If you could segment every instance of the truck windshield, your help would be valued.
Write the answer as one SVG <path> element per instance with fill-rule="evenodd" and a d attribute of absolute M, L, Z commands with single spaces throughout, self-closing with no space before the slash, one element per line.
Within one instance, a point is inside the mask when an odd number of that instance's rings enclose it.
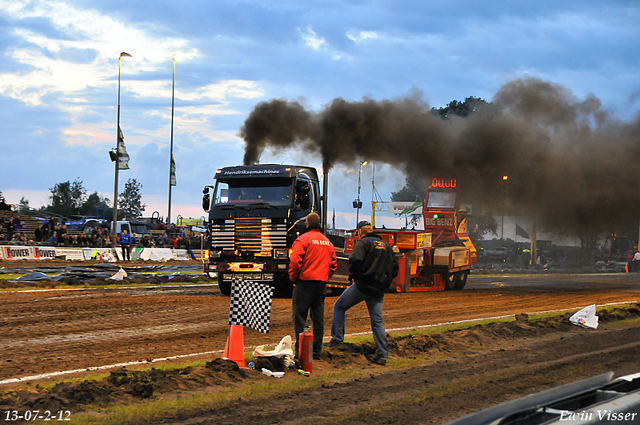
<path fill-rule="evenodd" d="M 149 233 L 147 226 L 143 224 L 131 224 L 131 229 L 133 233 L 140 234 L 145 234 Z"/>
<path fill-rule="evenodd" d="M 213 206 L 230 204 L 235 205 L 266 204 L 273 206 L 290 206 L 292 202 L 293 187 L 291 179 L 283 179 L 260 181 L 241 179 L 234 181 L 217 181 L 215 189 Z"/>
<path fill-rule="evenodd" d="M 453 209 L 455 206 L 456 192 L 452 192 L 430 191 L 428 197 L 427 204 L 427 208 L 449 208 Z"/>

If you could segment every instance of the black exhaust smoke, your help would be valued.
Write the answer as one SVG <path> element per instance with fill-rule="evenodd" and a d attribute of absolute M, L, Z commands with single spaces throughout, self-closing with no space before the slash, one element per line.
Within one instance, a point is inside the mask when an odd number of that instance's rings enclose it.
<path fill-rule="evenodd" d="M 307 111 L 296 101 L 275 100 L 259 103 L 242 126 L 241 134 L 246 143 L 244 164 L 256 164 L 265 148 L 282 149 L 295 146 L 320 155 L 326 170 L 339 163 L 351 165 L 361 160 L 380 161 L 421 176 L 428 182 L 435 178 L 455 178 L 469 200 L 486 205 L 495 204 L 506 196 L 524 212 L 535 212 L 544 224 L 558 230 L 580 230 L 598 231 L 640 218 L 640 115 L 631 123 L 614 120 L 593 95 L 580 102 L 565 88 L 532 77 L 508 82 L 498 92 L 490 104 L 479 104 L 479 109 L 465 118 L 452 116 L 445 120 L 431 112 L 431 107 L 417 95 L 398 100 L 348 102 L 338 98 L 318 113 Z M 506 182 L 501 179 L 504 174 L 510 176 Z"/>

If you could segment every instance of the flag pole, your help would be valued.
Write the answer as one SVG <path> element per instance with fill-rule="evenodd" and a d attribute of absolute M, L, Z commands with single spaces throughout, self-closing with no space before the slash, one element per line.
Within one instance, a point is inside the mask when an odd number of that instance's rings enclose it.
<path fill-rule="evenodd" d="M 171 117 L 170 140 L 170 156 L 169 179 L 168 209 L 167 221 L 167 225 L 171 225 L 171 213 L 172 191 L 172 176 L 173 172 L 172 170 L 174 162 L 173 157 L 173 141 L 174 119 L 175 92 L 175 76 L 176 56 L 174 53 L 173 58 L 173 67 L 172 90 L 172 102 Z"/>
<path fill-rule="evenodd" d="M 114 200 L 112 232 L 112 247 L 115 255 L 116 245 L 117 222 L 118 202 L 118 188 L 119 166 L 120 163 L 119 158 L 120 124 L 120 97 L 121 75 L 121 63 L 123 57 L 131 57 L 131 55 L 122 51 L 119 57 L 118 76 L 118 85 L 117 108 L 117 128 L 116 147 L 115 172 L 114 195 Z"/>

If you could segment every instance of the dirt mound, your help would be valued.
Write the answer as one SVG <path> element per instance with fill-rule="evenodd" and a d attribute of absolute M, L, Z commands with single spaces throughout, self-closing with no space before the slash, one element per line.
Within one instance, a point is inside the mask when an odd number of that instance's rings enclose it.
<path fill-rule="evenodd" d="M 106 406 L 112 404 L 127 404 L 140 400 L 148 399 L 155 395 L 193 390 L 205 387 L 227 387 L 241 383 L 247 377 L 247 373 L 234 362 L 218 358 L 209 362 L 203 367 L 194 368 L 190 367 L 172 370 L 161 370 L 153 368 L 149 371 L 130 371 L 125 368 L 112 372 L 105 380 L 97 381 L 67 382 L 56 384 L 53 388 L 46 390 L 37 386 L 31 391 L 6 392 L 0 399 L 0 409 L 22 409 L 63 410 L 81 411 L 87 405 Z"/>
<path fill-rule="evenodd" d="M 82 411 L 91 405 L 104 406 L 115 404 L 128 404 L 155 396 L 200 390 L 204 388 L 239 386 L 250 380 L 269 379 L 257 371 L 240 369 L 234 362 L 216 358 L 201 367 L 191 367 L 169 370 L 152 369 L 148 371 L 134 371 L 123 368 L 113 372 L 105 379 L 98 381 L 66 382 L 57 384 L 48 390 L 37 385 L 29 390 L 7 391 L 0 396 L 0 409 L 33 409 Z M 396 337 L 389 336 L 390 354 L 392 358 L 414 358 L 440 353 L 458 356 L 498 349 L 505 344 L 512 345 L 514 341 L 530 338 L 541 338 L 547 334 L 589 332 L 568 322 L 571 314 L 548 318 L 532 320 L 525 314 L 518 314 L 515 321 L 476 325 L 462 330 Z M 371 341 L 359 344 L 346 343 L 336 347 L 326 347 L 323 352 L 321 365 L 326 369 L 342 369 L 349 366 L 368 366 L 365 354 L 372 354 L 375 348 Z M 640 317 L 640 304 L 632 307 L 598 311 L 600 323 L 605 323 Z"/>

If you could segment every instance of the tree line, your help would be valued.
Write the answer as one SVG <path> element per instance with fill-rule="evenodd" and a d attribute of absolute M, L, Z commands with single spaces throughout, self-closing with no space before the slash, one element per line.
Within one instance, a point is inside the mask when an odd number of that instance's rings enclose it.
<path fill-rule="evenodd" d="M 17 212 L 27 215 L 38 213 L 68 217 L 72 215 L 93 216 L 100 218 L 113 219 L 113 208 L 112 201 L 107 197 L 101 195 L 96 191 L 89 194 L 81 179 L 77 178 L 73 182 L 67 181 L 57 183 L 50 189 L 50 194 L 48 198 L 48 204 L 36 209 L 30 208 L 28 199 L 22 197 L 16 207 Z M 142 184 L 135 179 L 129 178 L 124 186 L 124 190 L 118 195 L 118 220 L 127 217 L 139 217 L 145 210 L 146 204 L 142 203 Z M 2 192 L 0 192 L 0 198 L 3 198 Z"/>

